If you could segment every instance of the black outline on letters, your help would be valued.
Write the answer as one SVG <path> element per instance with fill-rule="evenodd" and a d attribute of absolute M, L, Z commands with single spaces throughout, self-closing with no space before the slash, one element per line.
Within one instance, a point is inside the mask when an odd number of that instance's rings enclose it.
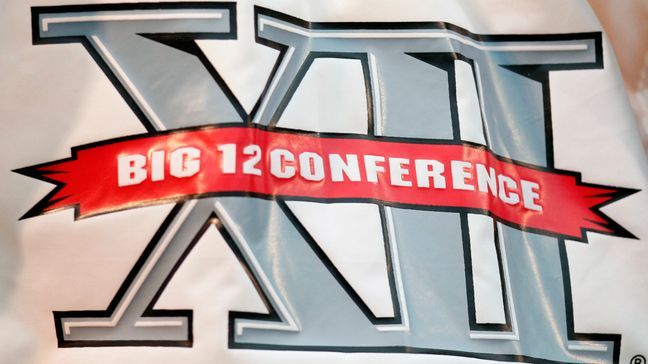
<path fill-rule="evenodd" d="M 153 251 L 159 241 L 180 210 L 183 204 L 179 203 L 173 208 L 158 229 L 134 265 L 109 304 L 106 310 L 58 311 L 53 312 L 58 343 L 58 347 L 78 347 L 123 346 L 168 346 L 191 347 L 193 340 L 193 310 L 179 310 L 153 309 L 155 304 L 176 271 L 180 266 L 192 248 L 200 239 L 210 225 L 209 219 L 193 239 L 191 243 L 158 290 L 156 294 L 143 313 L 141 317 L 186 317 L 188 321 L 188 336 L 187 340 L 108 340 L 97 341 L 93 340 L 66 340 L 63 334 L 62 319 L 78 317 L 87 318 L 110 318 L 125 295 L 128 289 Z"/>
<path fill-rule="evenodd" d="M 256 42 L 279 51 L 279 55 L 261 95 L 248 116 L 223 79 L 195 44 L 193 39 L 237 39 L 236 3 L 194 2 L 176 2 L 172 3 L 145 3 L 32 7 L 32 44 L 81 43 L 147 130 L 146 134 L 113 139 L 72 148 L 72 158 L 18 169 L 14 172 L 54 184 L 57 187 L 25 214 L 22 219 L 39 215 L 47 208 L 49 201 L 63 186 L 50 176 L 56 172 L 46 171 L 47 167 L 65 160 L 73 160 L 79 150 L 113 142 L 211 127 L 199 127 L 161 132 L 157 132 L 129 94 L 85 37 L 40 38 L 38 21 L 40 14 L 49 13 L 113 10 L 166 9 L 204 9 L 209 8 L 228 9 L 231 27 L 229 33 L 214 33 L 140 34 L 142 36 L 179 49 L 197 56 L 230 100 L 246 125 L 266 130 L 286 131 L 280 128 L 251 125 L 251 120 L 257 112 L 284 57 L 288 47 L 259 37 L 257 18 L 263 14 L 310 30 L 399 29 L 444 29 L 480 41 L 490 42 L 513 41 L 540 41 L 593 39 L 596 47 L 596 61 L 591 63 L 544 65 L 502 66 L 541 83 L 545 109 L 545 124 L 547 167 L 534 166 L 500 157 L 500 160 L 531 168 L 575 177 L 578 185 L 603 188 L 614 188 L 616 192 L 608 194 L 609 200 L 590 209 L 607 222 L 605 227 L 613 230 L 612 235 L 629 238 L 637 238 L 598 209 L 639 191 L 634 189 L 600 185 L 583 182 L 580 173 L 554 169 L 553 139 L 549 85 L 549 70 L 603 69 L 602 33 L 489 35 L 475 34 L 449 23 L 439 22 L 362 23 L 341 22 L 337 23 L 314 23 L 261 7 L 254 8 Z M 234 342 L 233 326 L 236 318 L 245 318 L 276 321 L 280 320 L 236 245 L 216 214 L 212 214 L 171 272 L 143 316 L 184 316 L 189 318 L 189 340 L 180 342 L 146 341 L 84 341 L 80 342 L 64 341 L 60 325 L 60 318 L 77 316 L 109 317 L 165 229 L 179 211 L 184 200 L 212 196 L 246 196 L 276 200 L 285 212 L 284 196 L 262 196 L 245 193 L 226 193 L 184 197 L 164 202 L 177 202 L 144 251 L 105 311 L 54 312 L 59 347 L 86 346 L 192 346 L 192 310 L 153 310 L 154 303 L 194 245 L 209 226 L 215 225 L 247 272 L 270 314 L 230 311 L 229 330 L 229 347 L 250 349 L 358 352 L 425 353 L 507 361 L 524 361 L 536 363 L 552 363 L 556 361 L 513 354 L 489 354 L 410 347 L 326 347 L 250 344 Z M 613 362 L 619 361 L 621 335 L 612 334 L 575 334 L 571 285 L 565 239 L 573 239 L 574 237 L 554 235 L 513 225 L 515 229 L 538 233 L 558 238 L 563 278 L 568 340 L 607 341 L 614 343 Z M 363 63 L 368 99 L 369 134 L 365 136 L 301 132 L 292 130 L 288 132 L 324 138 L 344 138 L 375 139 L 396 142 L 436 144 L 459 144 L 489 150 L 485 147 L 459 141 L 455 109 L 452 113 L 454 140 L 429 140 L 410 138 L 374 137 L 372 131 L 371 83 L 367 81 L 366 54 L 332 53 L 318 56 L 360 59 Z M 466 213 L 490 214 L 486 211 L 443 207 L 427 208 L 416 206 L 384 203 L 376 200 L 345 199 L 323 201 L 317 198 L 316 202 L 356 202 L 377 203 L 380 207 L 391 206 L 434 211 L 457 212 L 465 219 Z M 293 221 L 294 225 L 316 252 L 319 247 L 312 243 L 306 231 Z M 318 254 L 334 277 L 340 281 L 338 272 L 326 258 Z M 470 60 L 457 53 L 447 53 L 441 58 Z M 302 76 L 318 54 L 310 54 L 310 62 L 304 65 Z M 448 64 L 447 70 L 449 80 L 454 77 L 454 68 Z M 411 55 L 425 62 L 429 55 Z M 583 229 L 581 241 L 587 242 L 587 230 Z M 218 125 L 218 127 L 243 126 L 239 123 Z M 285 199 L 311 201 L 307 198 L 285 197 Z M 492 216 L 496 221 L 511 226 L 511 224 Z M 78 206 L 75 206 L 75 220 L 79 218 Z M 495 327 L 499 330 L 511 327 L 506 325 Z M 286 94 L 283 99 L 289 100 L 292 95 Z M 278 116 L 271 119 L 275 124 Z"/>
<path fill-rule="evenodd" d="M 383 228 L 383 238 L 388 278 L 394 315 L 393 317 L 377 317 L 360 297 L 356 291 L 332 262 L 328 256 L 315 240 L 286 203 L 285 199 L 277 199 L 276 202 L 280 208 L 309 246 L 322 262 L 327 269 L 337 282 L 345 291 L 367 318 L 374 325 L 398 325 L 402 323 L 400 304 L 396 292 L 396 285 L 394 277 L 390 243 L 386 230 L 383 207 L 378 204 L 381 221 Z"/>
<path fill-rule="evenodd" d="M 74 5 L 32 7 L 31 12 L 32 41 L 33 45 L 52 44 L 81 43 L 106 76 L 148 132 L 156 132 L 155 128 L 106 63 L 85 36 L 77 36 L 46 38 L 40 37 L 39 19 L 40 15 L 73 12 L 108 11 L 133 10 L 197 9 L 219 9 L 228 10 L 230 29 L 228 33 L 173 33 L 174 37 L 178 40 L 183 41 L 198 39 L 237 39 L 237 11 L 235 2 L 164 2 L 160 3 L 122 3 L 108 4 Z M 156 34 L 162 39 L 169 34 Z M 226 87 L 223 91 L 228 95 Z"/>

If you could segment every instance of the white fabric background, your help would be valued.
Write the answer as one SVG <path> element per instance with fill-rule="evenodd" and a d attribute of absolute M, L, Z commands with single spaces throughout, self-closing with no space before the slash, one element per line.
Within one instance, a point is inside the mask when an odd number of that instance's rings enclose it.
<path fill-rule="evenodd" d="M 71 146 L 145 131 L 142 126 L 80 44 L 33 46 L 31 40 L 30 5 L 63 5 L 62 0 L 33 1 L 7 0 L 0 2 L 0 199 L 0 363 L 163 363 L 462 363 L 482 360 L 423 355 L 387 354 L 350 354 L 238 350 L 227 350 L 227 311 L 232 310 L 259 310 L 263 307 L 235 259 L 213 230 L 198 244 L 172 281 L 156 307 L 194 309 L 194 348 L 57 348 L 52 316 L 52 310 L 104 309 L 170 207 L 164 206 L 136 209 L 75 222 L 71 210 L 18 222 L 18 218 L 53 187 L 45 183 L 9 172 L 13 169 L 69 156 Z M 605 44 L 605 69 L 551 73 L 556 167 L 583 172 L 584 181 L 637 188 L 645 190 L 603 209 L 607 214 L 642 239 L 633 241 L 590 233 L 590 244 L 568 243 L 572 281 L 576 332 L 622 333 L 621 363 L 627 363 L 634 354 L 648 355 L 648 267 L 648 168 L 622 82 L 609 46 Z M 572 0 L 404 1 L 331 1 L 238 1 L 239 39 L 216 47 L 229 50 L 232 58 L 215 60 L 216 65 L 237 94 L 255 100 L 274 59 L 267 49 L 254 43 L 252 5 L 260 5 L 313 21 L 447 21 L 478 33 L 554 33 L 600 31 L 600 26 L 585 1 Z M 239 59 L 256 56 L 258 66 L 241 69 Z M 68 0 L 64 4 L 97 2 Z"/>

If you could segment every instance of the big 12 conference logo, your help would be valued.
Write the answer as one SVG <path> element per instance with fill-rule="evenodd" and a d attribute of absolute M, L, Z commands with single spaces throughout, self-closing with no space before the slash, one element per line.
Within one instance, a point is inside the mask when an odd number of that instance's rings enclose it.
<path fill-rule="evenodd" d="M 42 7 L 32 8 L 33 44 L 82 43 L 149 132 L 72 148 L 71 158 L 24 168 L 16 172 L 55 184 L 56 188 L 23 217 L 29 217 L 73 207 L 77 219 L 152 204 L 177 203 L 104 311 L 53 312 L 59 347 L 110 346 L 192 346 L 192 311 L 153 309 L 168 282 L 207 228 L 215 226 L 248 273 L 269 313 L 230 312 L 229 341 L 230 348 L 355 352 L 431 353 L 508 361 L 543 362 L 616 362 L 619 356 L 620 335 L 575 333 L 565 239 L 587 242 L 587 231 L 633 238 L 631 234 L 600 211 L 601 207 L 636 191 L 629 189 L 582 182 L 579 173 L 554 168 L 549 72 L 603 68 L 601 33 L 534 35 L 478 35 L 451 24 L 436 22 L 367 23 L 313 23 L 257 6 L 254 20 L 257 43 L 278 50 L 277 61 L 254 108 L 248 113 L 195 41 L 201 39 L 237 39 L 236 4 L 189 2 Z M 284 118 L 300 88 L 324 59 L 355 67 L 360 77 L 342 81 L 359 89 L 365 116 L 357 123 L 331 119 L 324 124 Z M 364 269 L 362 258 L 346 264 L 338 252 L 351 245 L 379 266 L 365 269 L 373 274 L 372 288 L 353 278 L 353 269 Z"/>

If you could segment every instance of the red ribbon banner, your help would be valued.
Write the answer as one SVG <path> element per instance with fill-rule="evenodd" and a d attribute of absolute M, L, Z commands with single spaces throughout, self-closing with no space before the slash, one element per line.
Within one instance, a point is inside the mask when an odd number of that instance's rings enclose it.
<path fill-rule="evenodd" d="M 142 206 L 209 196 L 248 196 L 330 202 L 377 202 L 409 208 L 489 214 L 499 221 L 523 230 L 586 241 L 585 231 L 626 236 L 632 235 L 598 210 L 604 205 L 635 192 L 628 189 L 581 183 L 579 173 L 543 168 L 498 157 L 482 146 L 447 141 L 316 134 L 272 130 L 240 125 L 225 125 L 116 139 L 74 148 L 72 158 L 21 169 L 16 172 L 56 184 L 56 188 L 23 217 L 29 217 L 75 206 L 78 218 Z"/>

